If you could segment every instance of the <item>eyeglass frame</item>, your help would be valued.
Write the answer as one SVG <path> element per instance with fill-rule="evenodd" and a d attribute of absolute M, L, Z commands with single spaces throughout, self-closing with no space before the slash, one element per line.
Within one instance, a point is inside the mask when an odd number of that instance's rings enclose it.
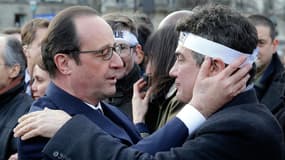
<path fill-rule="evenodd" d="M 136 48 L 137 45 L 133 45 L 131 46 L 127 44 L 123 43 L 121 43 L 117 44 L 121 47 L 121 54 L 119 55 L 123 55 L 122 52 L 123 48 L 122 50 L 122 45 L 126 45 L 128 48 L 126 49 L 129 49 L 129 51 L 128 55 L 133 55 L 131 54 L 135 51 L 133 50 L 134 51 L 130 50 L 135 48 Z"/>
<path fill-rule="evenodd" d="M 101 57 L 102 56 L 104 61 L 108 61 L 109 60 L 113 57 L 114 51 L 119 55 L 121 54 L 121 46 L 118 44 L 113 45 L 115 46 L 108 46 L 98 50 L 89 50 L 85 51 L 71 50 L 61 50 L 56 52 L 57 54 L 60 53 L 68 53 L 66 54 L 75 53 L 83 54 L 88 53 L 92 53 L 96 55 L 98 54 L 99 56 L 97 57 Z M 109 53 L 104 55 L 103 52 L 107 49 L 109 49 Z M 103 56 L 107 55 L 109 56 L 105 57 Z"/>

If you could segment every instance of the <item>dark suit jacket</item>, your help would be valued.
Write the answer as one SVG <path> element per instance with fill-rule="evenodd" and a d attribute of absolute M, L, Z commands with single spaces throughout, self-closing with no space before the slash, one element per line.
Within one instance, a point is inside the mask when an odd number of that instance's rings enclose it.
<path fill-rule="evenodd" d="M 284 97 L 282 97 L 284 93 L 285 85 L 285 79 L 284 70 L 285 72 L 283 65 L 280 60 L 277 53 L 274 53 L 271 62 L 263 74 L 261 78 L 261 83 L 265 86 L 264 89 L 259 89 L 259 87 L 255 86 L 259 101 L 267 106 L 273 114 L 274 114 L 278 113 L 280 109 L 284 108 L 284 106 L 279 105 L 284 101 Z"/>
<path fill-rule="evenodd" d="M 152 141 L 153 140 L 147 141 L 144 140 L 140 142 L 139 141 L 141 138 L 138 132 L 133 124 L 126 115 L 119 111 L 117 108 L 106 103 L 101 102 L 101 105 L 104 112 L 104 115 L 95 110 L 88 106 L 83 102 L 79 99 L 58 88 L 55 84 L 51 83 L 47 89 L 46 96 L 40 99 L 34 103 L 31 110 L 33 111 L 47 107 L 54 109 L 60 109 L 65 111 L 72 116 L 79 115 L 77 114 L 83 115 L 89 119 L 93 123 L 95 123 L 119 142 L 127 145 L 128 146 L 138 143 L 138 144 L 133 146 L 143 151 L 146 151 L 150 153 L 156 152 L 162 150 L 168 149 L 171 145 L 177 146 L 181 145 L 187 136 L 188 132 L 186 127 L 183 124 L 179 126 L 183 131 L 180 138 L 176 141 L 168 141 L 166 144 L 164 139 L 156 139 L 160 143 L 165 143 L 163 147 L 156 147 Z M 44 156 L 41 152 L 48 140 L 49 139 L 41 137 L 37 137 L 26 141 L 20 141 L 19 150 L 19 154 L 22 159 L 40 159 Z M 80 139 L 85 136 L 85 132 L 81 130 L 75 130 L 74 132 L 80 132 L 80 135 L 73 137 L 67 141 L 62 141 L 66 147 L 72 145 L 72 139 Z M 170 138 L 172 138 L 176 136 L 175 130 L 169 132 Z M 85 122 L 74 125 L 85 126 Z M 66 136 L 69 137 L 68 135 L 73 133 L 67 133 Z M 59 153 L 58 157 L 62 156 Z M 163 135 L 159 136 L 167 137 Z"/>
<path fill-rule="evenodd" d="M 214 114 L 186 140 L 182 147 L 178 147 L 166 152 L 159 152 L 153 156 L 142 152 L 132 148 L 128 148 L 126 145 L 122 144 L 107 134 L 94 124 L 87 123 L 87 119 L 80 117 L 75 118 L 68 122 L 49 142 L 44 149 L 44 153 L 48 155 L 54 160 L 58 158 L 53 155 L 62 154 L 64 159 L 105 160 L 109 159 L 120 160 L 149 160 L 153 159 L 158 160 L 180 160 L 184 159 L 195 160 L 266 160 L 280 160 L 282 155 L 282 132 L 280 127 L 268 109 L 257 101 L 254 90 L 250 90 L 239 95 L 219 111 Z M 61 143 L 73 137 L 77 137 L 81 134 L 78 132 L 73 132 L 75 128 L 84 132 L 86 136 L 76 139 L 71 142 L 73 145 L 68 147 Z M 85 121 L 87 126 L 80 126 L 74 127 L 77 121 Z M 65 135 L 72 132 L 67 138 Z"/>
<path fill-rule="evenodd" d="M 265 104 L 269 109 L 275 116 L 279 122 L 283 130 L 284 133 L 285 129 L 285 100 L 284 102 L 285 96 L 285 72 L 283 65 L 280 60 L 277 53 L 274 53 L 271 62 L 263 74 L 260 81 L 264 86 L 263 90 L 256 86 L 255 87 L 260 103 Z M 285 134 L 284 137 L 285 139 Z"/>
<path fill-rule="evenodd" d="M 6 160 L 13 154 L 17 152 L 17 139 L 13 137 L 13 128 L 17 125 L 19 117 L 28 112 L 32 103 L 32 98 L 25 93 L 24 88 L 24 81 L 22 81 L 22 82 L 13 88 L 0 95 L 0 160 Z"/>

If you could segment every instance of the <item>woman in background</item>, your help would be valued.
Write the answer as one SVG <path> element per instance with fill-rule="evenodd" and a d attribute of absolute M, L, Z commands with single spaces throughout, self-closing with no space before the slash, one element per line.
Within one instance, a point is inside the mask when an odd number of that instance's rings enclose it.
<path fill-rule="evenodd" d="M 171 68 L 174 64 L 176 59 L 175 55 L 175 51 L 178 44 L 179 33 L 175 29 L 175 25 L 170 25 L 159 29 L 150 36 L 147 41 L 145 45 L 144 51 L 147 53 L 148 57 L 147 56 L 148 61 L 147 62 L 146 73 L 149 78 L 148 82 L 150 83 L 149 96 L 144 97 L 144 102 L 150 102 L 146 104 L 141 103 L 139 104 L 133 101 L 133 121 L 137 124 L 143 122 L 147 125 L 148 128 L 151 133 L 164 125 L 168 121 L 174 117 L 177 113 L 184 105 L 183 103 L 177 101 L 175 96 L 176 92 L 174 85 L 174 78 L 169 76 L 169 72 Z M 140 81 L 143 83 L 138 84 L 141 86 L 144 82 Z"/>

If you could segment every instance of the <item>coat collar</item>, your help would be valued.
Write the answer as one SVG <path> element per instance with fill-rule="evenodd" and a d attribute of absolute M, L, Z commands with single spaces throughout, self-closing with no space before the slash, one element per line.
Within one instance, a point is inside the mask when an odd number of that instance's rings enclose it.
<path fill-rule="evenodd" d="M 222 109 L 225 108 L 239 104 L 239 105 L 253 103 L 259 103 L 257 98 L 256 95 L 255 89 L 251 88 L 253 89 L 250 89 L 246 91 L 242 92 L 235 97 L 228 103 L 223 106 L 225 107 L 222 107 Z"/>
<path fill-rule="evenodd" d="M 129 142 L 130 144 L 134 143 L 132 141 L 126 132 L 122 128 L 118 126 L 120 124 L 120 118 L 118 114 L 116 114 L 114 110 L 112 110 L 108 104 L 101 102 L 102 108 L 104 112 L 104 115 L 102 114 L 98 111 L 93 109 L 86 104 L 81 100 L 71 95 L 55 85 L 54 83 L 50 83 L 48 87 L 46 92 L 46 96 L 50 99 L 56 104 L 57 108 L 65 111 L 69 114 L 73 116 L 77 114 L 82 114 L 88 118 L 100 127 L 111 135 L 120 139 Z M 110 118 L 114 119 L 114 118 L 118 120 L 119 122 L 113 121 L 112 122 Z M 110 117 L 110 116 L 114 116 L 115 117 Z"/>
<path fill-rule="evenodd" d="M 4 104 L 11 100 L 13 98 L 18 94 L 22 92 L 23 93 L 24 93 L 25 83 L 23 79 L 21 82 L 14 87 L 8 90 L 2 94 L 0 94 L 0 104 Z"/>

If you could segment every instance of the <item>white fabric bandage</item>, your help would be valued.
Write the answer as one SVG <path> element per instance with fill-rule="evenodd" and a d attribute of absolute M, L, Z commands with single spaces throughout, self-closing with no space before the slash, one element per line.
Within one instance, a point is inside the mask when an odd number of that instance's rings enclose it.
<path fill-rule="evenodd" d="M 247 56 L 247 60 L 240 66 L 242 66 L 245 64 L 253 64 L 257 57 L 258 53 L 258 48 L 255 49 L 252 54 L 246 54 L 220 44 L 190 33 L 185 32 L 181 32 L 180 34 L 179 41 L 179 45 L 180 45 L 193 51 L 213 58 L 217 58 L 222 59 L 224 63 L 229 64 L 233 63 L 233 61 L 240 57 L 242 55 L 243 55 Z"/>
<path fill-rule="evenodd" d="M 135 35 L 128 31 L 115 31 L 114 34 L 115 40 L 119 40 L 124 41 L 131 46 L 136 46 L 138 43 L 138 41 Z"/>

